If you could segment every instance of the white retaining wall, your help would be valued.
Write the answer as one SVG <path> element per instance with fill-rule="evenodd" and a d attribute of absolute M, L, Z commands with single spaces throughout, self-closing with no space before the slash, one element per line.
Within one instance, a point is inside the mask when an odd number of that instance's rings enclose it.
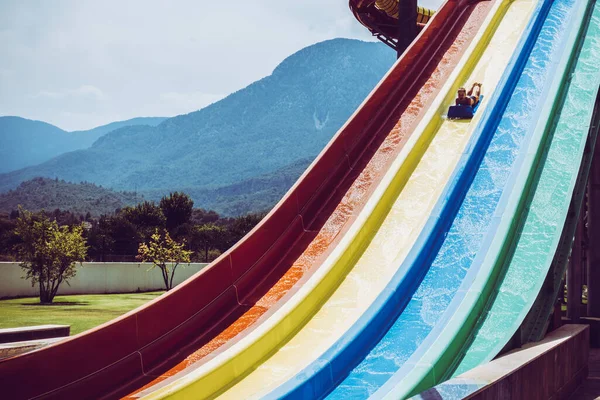
<path fill-rule="evenodd" d="M 130 293 L 140 291 L 151 291 L 165 289 L 160 269 L 156 268 L 148 271 L 152 264 L 134 263 L 94 263 L 77 264 L 77 275 L 69 281 L 70 286 L 63 282 L 59 288 L 58 295 L 75 294 Z M 7 297 L 39 297 L 39 286 L 32 287 L 30 281 L 20 278 L 26 274 L 18 263 L 0 262 L 0 298 Z M 207 264 L 194 263 L 190 264 L 182 264 L 177 267 L 174 280 L 174 286 L 182 282 L 204 268 Z"/>

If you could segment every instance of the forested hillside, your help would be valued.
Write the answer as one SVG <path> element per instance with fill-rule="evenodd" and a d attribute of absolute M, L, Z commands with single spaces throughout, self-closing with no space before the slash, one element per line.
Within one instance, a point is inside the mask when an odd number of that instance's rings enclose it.
<path fill-rule="evenodd" d="M 143 200 L 143 196 L 129 192 L 117 192 L 97 186 L 91 183 L 83 183 L 75 184 L 56 179 L 40 178 L 36 178 L 22 183 L 16 189 L 0 195 L 0 211 L 9 212 L 17 209 L 19 205 L 30 211 L 38 211 L 42 210 L 51 211 L 58 209 L 68 211 L 78 215 L 84 215 L 88 213 L 93 216 L 98 216 L 102 214 L 112 214 L 117 209 L 130 205 L 134 205 Z"/>

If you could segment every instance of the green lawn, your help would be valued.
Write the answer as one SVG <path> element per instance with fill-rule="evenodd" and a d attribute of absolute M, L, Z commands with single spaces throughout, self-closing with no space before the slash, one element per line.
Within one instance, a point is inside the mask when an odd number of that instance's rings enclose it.
<path fill-rule="evenodd" d="M 57 296 L 52 305 L 39 305 L 39 298 L 24 298 L 5 300 L 0 300 L 0 328 L 9 328 L 36 325 L 53 324 L 71 325 L 71 335 L 76 334 L 94 327 L 121 315 L 155 298 L 164 292 L 159 292 L 103 295 L 85 295 Z"/>

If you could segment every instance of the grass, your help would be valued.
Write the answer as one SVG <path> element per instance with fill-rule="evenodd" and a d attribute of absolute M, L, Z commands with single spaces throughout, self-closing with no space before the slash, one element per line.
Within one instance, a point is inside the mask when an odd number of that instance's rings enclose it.
<path fill-rule="evenodd" d="M 37 325 L 52 324 L 70 325 L 72 335 L 85 331 L 117 317 L 151 300 L 165 292 L 155 292 L 124 294 L 90 295 L 57 296 L 52 305 L 41 305 L 38 298 L 23 298 L 4 300 L 0 300 L 0 328 L 10 328 Z"/>

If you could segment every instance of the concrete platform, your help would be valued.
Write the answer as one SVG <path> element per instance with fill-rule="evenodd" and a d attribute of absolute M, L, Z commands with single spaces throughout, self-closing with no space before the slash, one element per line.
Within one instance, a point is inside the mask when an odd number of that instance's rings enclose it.
<path fill-rule="evenodd" d="M 32 326 L 17 328 L 0 329 L 0 343 L 11 343 L 27 341 L 61 337 L 65 337 L 70 335 L 70 325 L 40 325 L 38 326 Z"/>
<path fill-rule="evenodd" d="M 35 340 L 19 342 L 7 343 L 0 344 L 0 360 L 6 358 L 13 357 L 22 354 L 30 352 L 50 345 L 55 343 L 66 339 L 66 337 L 57 337 L 59 338 L 54 338 Z"/>
<path fill-rule="evenodd" d="M 482 400 L 494 399 L 529 400 L 552 400 L 569 399 L 584 381 L 588 372 L 589 338 L 590 330 L 588 325 L 565 325 L 549 334 L 540 342 L 527 344 L 498 358 L 424 392 L 412 399 L 425 400 L 475 399 Z"/>

